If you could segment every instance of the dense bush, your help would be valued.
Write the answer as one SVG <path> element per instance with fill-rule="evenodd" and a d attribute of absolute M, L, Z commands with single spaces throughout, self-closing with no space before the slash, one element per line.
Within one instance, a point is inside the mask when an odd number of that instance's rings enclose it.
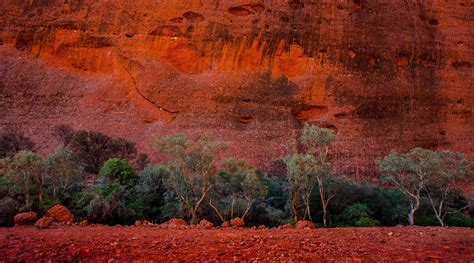
<path fill-rule="evenodd" d="M 14 216 L 18 213 L 18 208 L 19 204 L 18 203 L 15 199 L 9 197 L 5 197 L 1 199 L 0 200 L 0 226 L 12 226 L 13 224 L 13 220 Z"/>
<path fill-rule="evenodd" d="M 474 227 L 474 219 L 467 216 L 466 215 L 459 212 L 456 212 L 447 216 L 447 224 L 448 226 L 467 227 Z"/>
<path fill-rule="evenodd" d="M 138 157 L 135 143 L 119 138 L 113 138 L 104 134 L 99 132 L 79 130 L 77 131 L 63 132 L 66 134 L 63 138 L 66 147 L 72 150 L 86 170 L 88 172 L 97 174 L 105 161 L 112 158 L 117 158 L 130 160 L 134 160 Z"/>
<path fill-rule="evenodd" d="M 336 176 L 330 172 L 330 162 L 326 160 L 327 143 L 318 144 L 319 140 L 330 143 L 333 133 L 310 126 L 305 129 L 296 153 L 288 156 L 286 163 L 281 160 L 274 162 L 267 174 L 260 172 L 246 161 L 229 159 L 219 164 L 217 160 L 227 147 L 209 133 L 192 139 L 185 134 L 163 137 L 156 142 L 167 161 L 166 165 L 149 166 L 147 155 L 137 155 L 135 144 L 121 139 L 115 139 L 99 133 L 84 131 L 74 131 L 66 126 L 57 130 L 57 136 L 66 145 L 46 156 L 25 150 L 10 151 L 7 157 L 0 160 L 0 226 L 11 226 L 15 213 L 33 210 L 41 215 L 52 205 L 60 203 L 71 209 L 78 221 L 87 218 L 90 222 L 110 224 L 130 224 L 139 219 L 160 223 L 175 217 L 189 219 L 194 223 L 204 218 L 218 224 L 236 216 L 243 217 L 247 226 L 276 226 L 286 223 L 295 223 L 295 208 L 300 218 L 313 219 L 318 225 L 367 227 L 374 226 L 393 226 L 407 223 L 407 210 L 418 225 L 441 225 L 474 227 L 472 200 L 468 200 L 463 196 L 457 183 L 469 179 L 468 161 L 460 154 L 445 152 L 434 152 L 417 149 L 406 155 L 392 154 L 379 162 L 387 176 L 398 176 L 400 172 L 416 174 L 413 167 L 421 168 L 431 175 L 425 177 L 422 187 L 414 187 L 415 198 L 409 196 L 411 192 L 399 187 L 387 188 L 368 183 L 359 183 L 342 176 Z M 434 209 L 432 205 L 441 203 L 443 207 Z M 292 209 L 291 193 L 296 201 Z M 424 159 L 429 159 L 428 165 L 419 161 Z M 23 141 L 25 137 L 17 136 L 16 140 Z M 402 182 L 391 180 L 395 184 Z"/>
<path fill-rule="evenodd" d="M 27 137 L 21 132 L 16 130 L 5 130 L 0 133 L 0 160 L 7 157 L 11 157 L 22 150 L 26 150 L 33 151 L 36 145 Z"/>
<path fill-rule="evenodd" d="M 161 166 L 147 166 L 139 173 L 138 177 L 139 177 L 137 185 L 135 187 L 135 192 L 137 196 L 134 202 L 130 206 L 135 212 L 137 218 L 148 219 L 154 221 L 161 219 L 163 217 L 169 217 L 166 213 L 162 214 L 163 206 L 165 202 L 165 195 L 166 189 L 164 186 L 164 182 L 169 176 L 169 171 L 165 168 Z"/>
<path fill-rule="evenodd" d="M 372 226 L 376 226 L 380 225 L 379 221 L 372 217 L 373 213 L 366 204 L 357 203 L 346 207 L 339 217 L 339 223 L 344 226 L 362 226 L 367 227 Z"/>

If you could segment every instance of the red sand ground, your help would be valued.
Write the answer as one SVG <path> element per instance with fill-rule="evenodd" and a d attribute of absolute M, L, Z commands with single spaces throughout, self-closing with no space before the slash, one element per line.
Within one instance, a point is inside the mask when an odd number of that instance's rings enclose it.
<path fill-rule="evenodd" d="M 0 229 L 0 261 L 36 260 L 73 261 L 143 260 L 230 261 L 283 261 L 294 260 L 312 261 L 330 259 L 338 260 L 389 261 L 401 260 L 442 261 L 453 261 L 466 262 L 474 260 L 474 229 L 462 228 L 414 227 L 376 228 L 348 228 L 305 230 L 293 230 L 267 229 L 263 230 L 243 229 L 217 229 L 207 230 L 195 229 L 173 230 L 150 227 L 102 226 L 89 226 L 85 227 L 73 226 L 71 227 L 56 227 L 45 230 L 39 230 L 33 227 L 5 228 Z"/>

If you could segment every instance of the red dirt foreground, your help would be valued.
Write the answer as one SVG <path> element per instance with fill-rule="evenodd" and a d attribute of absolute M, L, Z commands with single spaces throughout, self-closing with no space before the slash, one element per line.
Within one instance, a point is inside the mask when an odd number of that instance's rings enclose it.
<path fill-rule="evenodd" d="M 345 260 L 393 261 L 397 260 L 444 261 L 453 261 L 466 262 L 474 260 L 474 229 L 462 228 L 414 227 L 376 228 L 346 228 L 303 230 L 291 229 L 250 229 L 246 228 L 204 229 L 162 229 L 154 227 L 114 226 L 91 226 L 86 227 L 74 226 L 57 226 L 44 230 L 31 227 L 0 228 L 0 261 L 38 260 L 69 261 L 115 261 L 146 260 L 167 261 L 171 260 L 198 261 L 316 261 L 330 259 L 347 261 Z"/>

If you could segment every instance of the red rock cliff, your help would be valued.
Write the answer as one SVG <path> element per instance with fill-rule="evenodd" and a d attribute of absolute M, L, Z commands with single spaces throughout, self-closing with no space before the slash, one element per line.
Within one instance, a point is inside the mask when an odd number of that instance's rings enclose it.
<path fill-rule="evenodd" d="M 69 124 L 76 128 L 93 129 L 135 140 L 147 151 L 152 152 L 151 141 L 154 136 L 181 131 L 192 133 L 212 131 L 231 144 L 233 153 L 269 168 L 271 162 L 285 155 L 285 142 L 306 120 L 336 130 L 338 142 L 333 152 L 337 171 L 359 179 L 374 174 L 374 158 L 384 155 L 392 149 L 404 150 L 418 146 L 429 148 L 446 148 L 474 155 L 472 106 L 474 101 L 473 80 L 474 37 L 473 26 L 474 2 L 467 0 L 390 1 L 386 0 L 270 0 L 253 1 L 232 0 L 5 0 L 0 2 L 0 126 L 17 125 L 42 143 L 44 151 L 58 144 L 50 137 L 54 124 Z"/>

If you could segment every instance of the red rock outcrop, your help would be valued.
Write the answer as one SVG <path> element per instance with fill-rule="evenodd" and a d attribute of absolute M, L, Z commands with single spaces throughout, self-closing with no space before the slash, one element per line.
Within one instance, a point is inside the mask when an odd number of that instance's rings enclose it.
<path fill-rule="evenodd" d="M 40 229 L 44 229 L 49 227 L 54 220 L 52 217 L 45 216 L 35 222 L 34 226 Z"/>
<path fill-rule="evenodd" d="M 69 223 L 73 221 L 74 220 L 74 216 L 70 211 L 70 210 L 65 207 L 61 205 L 56 205 L 52 207 L 47 211 L 46 216 L 49 217 L 53 218 L 55 222 L 64 223 Z"/>
<path fill-rule="evenodd" d="M 16 226 L 23 226 L 32 225 L 36 222 L 37 218 L 37 214 L 34 212 L 25 212 L 27 213 L 22 213 L 15 215 L 14 220 L 15 227 Z"/>
<path fill-rule="evenodd" d="M 311 221 L 303 220 L 302 221 L 298 221 L 296 224 L 296 229 L 316 229 L 316 226 Z"/>
<path fill-rule="evenodd" d="M 272 169 L 270 164 L 285 155 L 285 144 L 292 134 L 308 121 L 337 131 L 337 144 L 331 153 L 337 172 L 359 179 L 370 177 L 376 173 L 374 159 L 394 149 L 402 151 L 418 146 L 432 149 L 445 148 L 464 152 L 474 158 L 472 105 L 474 100 L 472 13 L 474 6 L 467 0 L 439 1 L 309 0 L 293 1 L 281 0 L 267 1 L 215 0 L 119 1 L 101 0 L 67 1 L 0 1 L 0 113 L 0 127 L 17 126 L 45 145 L 44 152 L 58 145 L 51 135 L 54 124 L 70 124 L 76 128 L 92 129 L 137 141 L 143 149 L 151 153 L 150 140 L 156 136 L 181 131 L 195 133 L 212 131 L 231 144 L 232 154 L 245 158 L 268 170 Z"/>
<path fill-rule="evenodd" d="M 212 229 L 213 225 L 213 223 L 205 219 L 204 219 L 200 221 L 199 226 L 206 229 Z"/>
<path fill-rule="evenodd" d="M 230 220 L 230 225 L 233 227 L 243 227 L 245 225 L 244 220 L 238 217 L 234 218 Z"/>

